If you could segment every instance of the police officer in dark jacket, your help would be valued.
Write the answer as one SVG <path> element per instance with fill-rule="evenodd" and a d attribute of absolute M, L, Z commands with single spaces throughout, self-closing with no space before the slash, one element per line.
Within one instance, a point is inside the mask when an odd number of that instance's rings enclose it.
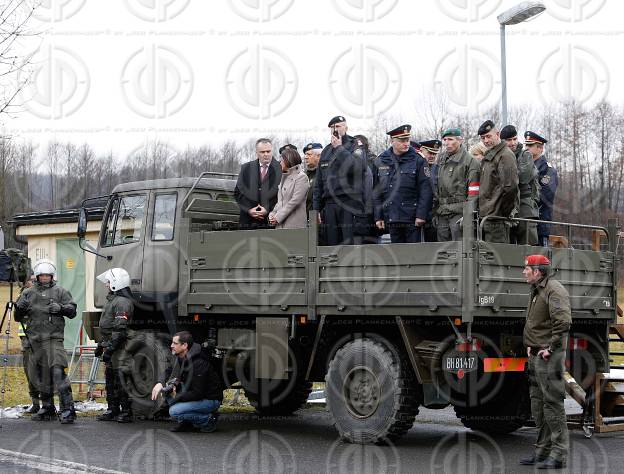
<path fill-rule="evenodd" d="M 174 365 L 166 370 L 160 378 L 160 382 L 155 385 L 152 391 L 152 400 L 156 400 L 161 392 L 168 391 L 167 400 L 169 407 L 169 415 L 179 423 L 171 431 L 179 432 L 190 431 L 212 432 L 216 430 L 217 417 L 215 413 L 218 409 L 223 399 L 223 385 L 222 381 L 213 367 L 208 354 L 202 351 L 201 345 L 193 342 L 192 336 L 187 330 L 174 334 L 170 348 L 175 358 Z"/>
<path fill-rule="evenodd" d="M 425 159 L 429 168 L 432 191 L 435 199 L 435 195 L 438 175 L 438 167 L 437 160 L 442 146 L 442 142 L 436 138 L 431 140 L 423 140 L 417 143 L 412 142 L 412 146 L 416 149 L 417 153 Z M 433 207 L 428 216 L 424 229 L 425 241 L 428 242 L 437 242 L 437 230 L 433 223 Z M 418 145 L 418 148 L 414 147 L 414 143 Z"/>
<path fill-rule="evenodd" d="M 319 211 L 319 223 L 324 225 L 326 245 L 354 244 L 354 217 L 365 213 L 363 185 L 365 181 L 365 161 L 358 156 L 354 155 L 356 144 L 353 138 L 347 134 L 348 129 L 345 117 L 337 116 L 330 120 L 328 124 L 331 134 L 331 143 L 325 147 L 321 155 L 313 196 L 313 209 Z"/>
<path fill-rule="evenodd" d="M 305 158 L 305 171 L 310 184 L 306 202 L 306 207 L 309 212 L 312 208 L 312 201 L 314 189 L 314 185 L 317 174 L 318 166 L 323 146 L 319 143 L 312 142 L 307 144 L 303 149 L 303 151 Z"/>
<path fill-rule="evenodd" d="M 67 356 L 64 347 L 64 335 L 65 317 L 72 319 L 76 316 L 76 304 L 68 291 L 55 283 L 56 267 L 51 261 L 44 259 L 36 262 L 32 270 L 37 281 L 33 286 L 24 290 L 16 302 L 15 320 L 19 322 L 28 318 L 27 335 L 33 351 L 32 358 L 33 370 L 37 371 L 37 380 L 41 382 L 39 389 L 42 405 L 37 414 L 33 415 L 32 420 L 39 421 L 50 420 L 56 413 L 53 400 L 54 391 L 58 391 L 60 406 L 59 420 L 62 424 L 73 423 L 75 419 L 75 413 L 70 381 L 66 378 Z"/>
<path fill-rule="evenodd" d="M 121 367 L 120 356 L 126 342 L 128 321 L 132 319 L 134 309 L 133 298 L 130 289 L 130 276 L 124 268 L 113 268 L 99 275 L 97 279 L 105 284 L 109 291 L 102 312 L 99 323 L 102 340 L 98 344 L 95 354 L 96 358 L 100 356 L 105 364 L 105 374 L 107 410 L 96 418 L 100 421 L 114 421 L 125 423 L 132 421 L 131 401 L 125 388 Z"/>
<path fill-rule="evenodd" d="M 526 131 L 524 135 L 526 148 L 531 154 L 538 172 L 539 178 L 539 183 L 541 187 L 539 199 L 539 220 L 552 221 L 555 196 L 558 183 L 558 177 L 556 169 L 547 161 L 544 155 L 544 146 L 549 141 L 532 131 Z M 537 227 L 538 238 L 540 246 L 548 246 L 551 224 L 540 224 Z"/>
<path fill-rule="evenodd" d="M 408 243 L 421 242 L 421 235 L 432 205 L 432 194 L 429 165 L 410 145 L 411 125 L 403 125 L 386 133 L 391 138 L 391 146 L 378 157 L 376 161 L 377 172 L 374 182 L 375 225 L 380 229 L 388 228 L 392 243 Z"/>

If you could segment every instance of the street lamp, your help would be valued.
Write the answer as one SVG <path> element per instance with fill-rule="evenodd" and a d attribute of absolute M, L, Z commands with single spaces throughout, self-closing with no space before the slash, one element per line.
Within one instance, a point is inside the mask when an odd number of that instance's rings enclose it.
<path fill-rule="evenodd" d="M 502 107 L 502 126 L 506 125 L 508 120 L 507 113 L 507 90 L 506 67 L 506 55 L 505 32 L 505 27 L 518 24 L 535 17 L 545 11 L 546 7 L 542 2 L 536 1 L 525 1 L 500 14 L 497 18 L 500 25 L 501 49 L 501 67 Z"/>

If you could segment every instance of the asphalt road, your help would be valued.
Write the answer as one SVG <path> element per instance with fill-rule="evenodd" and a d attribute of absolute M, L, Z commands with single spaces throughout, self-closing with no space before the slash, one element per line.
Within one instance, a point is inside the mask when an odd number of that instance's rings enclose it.
<path fill-rule="evenodd" d="M 167 430 L 173 424 L 165 422 L 140 422 L 125 425 L 99 422 L 92 418 L 80 418 L 75 425 L 62 426 L 56 422 L 35 423 L 28 419 L 2 420 L 0 435 L 0 473 L 63 473 L 86 472 L 101 474 L 120 472 L 164 474 L 216 472 L 233 473 L 317 473 L 322 472 L 375 474 L 384 472 L 479 473 L 531 473 L 534 469 L 517 465 L 517 459 L 530 452 L 535 435 L 535 428 L 524 428 L 511 435 L 493 438 L 464 429 L 449 408 L 442 410 L 422 409 L 412 430 L 393 446 L 364 446 L 347 444 L 339 440 L 328 413 L 317 410 L 302 410 L 296 416 L 281 418 L 259 418 L 250 414 L 227 414 L 220 417 L 218 431 L 210 434 L 192 433 L 172 433 Z M 580 431 L 571 431 L 571 453 L 567 470 L 561 472 L 588 473 L 622 472 L 624 464 L 624 433 L 598 435 L 586 440 Z"/>

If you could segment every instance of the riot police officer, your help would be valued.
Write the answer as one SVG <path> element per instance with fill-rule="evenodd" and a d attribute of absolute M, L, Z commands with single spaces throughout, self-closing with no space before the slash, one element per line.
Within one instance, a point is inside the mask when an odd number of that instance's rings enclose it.
<path fill-rule="evenodd" d="M 391 146 L 376 159 L 376 175 L 374 181 L 374 201 L 375 223 L 378 229 L 388 229 L 392 243 L 413 243 L 422 241 L 421 235 L 432 205 L 432 195 L 429 166 L 410 144 L 411 125 L 403 125 L 387 132 L 391 141 Z"/>
<path fill-rule="evenodd" d="M 120 354 L 123 349 L 127 336 L 128 320 L 132 318 L 134 310 L 133 298 L 130 289 L 130 278 L 128 272 L 122 268 L 113 268 L 99 275 L 97 279 L 105 284 L 109 290 L 99 323 L 102 340 L 98 344 L 95 354 L 96 358 L 100 356 L 105 364 L 105 374 L 107 410 L 96 418 L 100 421 L 114 421 L 125 423 L 132 421 L 131 401 L 124 386 L 120 365 Z"/>
<path fill-rule="evenodd" d="M 512 125 L 507 125 L 501 129 L 500 138 L 506 142 L 507 146 L 516 156 L 518 170 L 519 188 L 519 207 L 517 215 L 519 218 L 536 219 L 539 217 L 538 206 L 540 187 L 538 183 L 538 172 L 534 165 L 532 156 L 526 149 L 525 151 L 523 144 L 518 142 L 517 129 Z M 524 245 L 537 245 L 538 241 L 537 228 L 535 223 L 519 222 L 517 226 L 511 228 L 511 242 Z"/>
<path fill-rule="evenodd" d="M 37 282 L 31 287 L 24 290 L 16 303 L 15 319 L 19 322 L 28 319 L 26 334 L 33 350 L 32 357 L 33 370 L 37 370 L 37 379 L 40 383 L 39 391 L 42 404 L 41 409 L 31 418 L 37 421 L 50 420 L 56 413 L 53 401 L 54 391 L 58 392 L 60 408 L 59 419 L 62 424 L 72 423 L 76 420 L 70 381 L 66 378 L 67 356 L 63 345 L 64 335 L 65 317 L 72 319 L 76 316 L 76 305 L 69 291 L 56 284 L 56 267 L 50 260 L 38 260 L 32 269 Z"/>
<path fill-rule="evenodd" d="M 544 155 L 544 147 L 549 141 L 532 131 L 526 131 L 524 135 L 526 148 L 531 154 L 538 172 L 540 186 L 541 186 L 539 198 L 539 220 L 552 221 L 553 208 L 558 181 L 558 177 L 556 169 L 547 161 Z M 551 225 L 539 223 L 537 227 L 539 245 L 544 246 L 548 246 Z"/>
<path fill-rule="evenodd" d="M 24 413 L 31 414 L 35 414 L 40 410 L 39 384 L 36 380 L 37 373 L 32 367 L 32 351 L 33 351 L 25 330 L 28 325 L 28 318 L 24 317 L 20 323 L 18 329 L 18 336 L 20 339 L 22 347 L 22 358 L 24 371 L 28 385 L 28 391 L 31 398 L 32 404 L 30 408 Z M 34 283 L 30 278 L 25 283 L 22 289 L 22 293 L 26 289 L 32 287 Z"/>

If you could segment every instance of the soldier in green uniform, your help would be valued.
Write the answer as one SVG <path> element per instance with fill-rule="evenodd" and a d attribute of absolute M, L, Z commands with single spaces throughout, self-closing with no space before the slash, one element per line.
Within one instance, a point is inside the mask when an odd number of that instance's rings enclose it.
<path fill-rule="evenodd" d="M 24 329 L 28 326 L 28 318 L 24 317 L 20 323 L 18 329 L 18 337 L 20 338 L 22 349 L 22 358 L 24 371 L 27 381 L 29 394 L 33 405 L 24 413 L 31 414 L 36 414 L 40 408 L 40 401 L 38 388 L 39 384 L 36 379 L 36 371 L 32 369 L 32 347 Z M 32 279 L 28 279 L 25 283 L 22 289 L 22 293 L 26 289 L 32 287 L 34 283 Z"/>
<path fill-rule="evenodd" d="M 501 139 L 498 129 L 491 120 L 487 120 L 479 128 L 478 133 L 482 142 L 488 150 L 481 163 L 481 170 L 479 200 L 479 214 L 481 218 L 492 216 L 507 218 L 513 217 L 513 211 L 519 207 L 519 189 L 518 170 L 515 155 Z M 499 219 L 487 219 L 483 227 L 483 239 L 490 242 L 509 243 L 509 225 L 506 221 Z"/>
<path fill-rule="evenodd" d="M 439 242 L 457 240 L 462 239 L 461 222 L 464 203 L 469 200 L 477 200 L 479 196 L 480 164 L 465 148 L 460 128 L 451 128 L 443 131 L 442 138 L 446 149 L 440 154 L 437 161 L 437 178 L 434 193 L 434 224 L 437 228 L 437 238 Z"/>
<path fill-rule="evenodd" d="M 96 418 L 100 421 L 114 421 L 125 423 L 132 421 L 131 402 L 127 392 L 124 388 L 120 357 L 127 337 L 128 320 L 132 318 L 134 310 L 130 288 L 130 278 L 128 272 L 122 268 L 113 268 L 99 275 L 97 279 L 105 284 L 109 290 L 99 323 L 102 340 L 98 344 L 95 354 L 96 358 L 101 356 L 105 366 L 105 375 L 107 410 Z"/>
<path fill-rule="evenodd" d="M 540 193 L 540 186 L 538 182 L 538 171 L 534 165 L 531 153 L 524 149 L 523 144 L 518 142 L 517 129 L 512 125 L 507 125 L 501 129 L 500 135 L 501 139 L 505 141 L 509 149 L 515 154 L 517 162 L 519 183 L 519 208 L 517 214 L 518 218 L 539 219 L 538 205 Z M 512 227 L 511 232 L 511 242 L 522 245 L 538 245 L 537 225 L 535 223 L 519 222 L 517 226 Z"/>
<path fill-rule="evenodd" d="M 73 423 L 75 419 L 75 413 L 70 382 L 66 377 L 67 357 L 63 344 L 64 336 L 65 317 L 72 319 L 76 316 L 76 304 L 68 291 L 55 283 L 56 267 L 48 260 L 38 260 L 32 269 L 37 282 L 31 287 L 24 290 L 16 303 L 15 320 L 20 322 L 28 319 L 27 335 L 33 351 L 31 365 L 36 372 L 40 385 L 39 389 L 42 405 L 40 410 L 31 418 L 37 421 L 50 420 L 56 413 L 53 401 L 54 390 L 58 392 L 60 405 L 59 419 L 62 424 Z"/>
<path fill-rule="evenodd" d="M 534 455 L 520 460 L 521 465 L 536 465 L 541 469 L 557 469 L 565 466 L 569 445 L 568 432 L 564 407 L 565 387 L 563 376 L 566 351 L 571 323 L 571 312 L 569 295 L 561 283 L 549 277 L 550 260 L 542 255 L 530 255 L 525 260 L 524 277 L 531 286 L 530 298 L 523 337 L 529 359 L 530 393 L 532 413 L 538 432 Z"/>

